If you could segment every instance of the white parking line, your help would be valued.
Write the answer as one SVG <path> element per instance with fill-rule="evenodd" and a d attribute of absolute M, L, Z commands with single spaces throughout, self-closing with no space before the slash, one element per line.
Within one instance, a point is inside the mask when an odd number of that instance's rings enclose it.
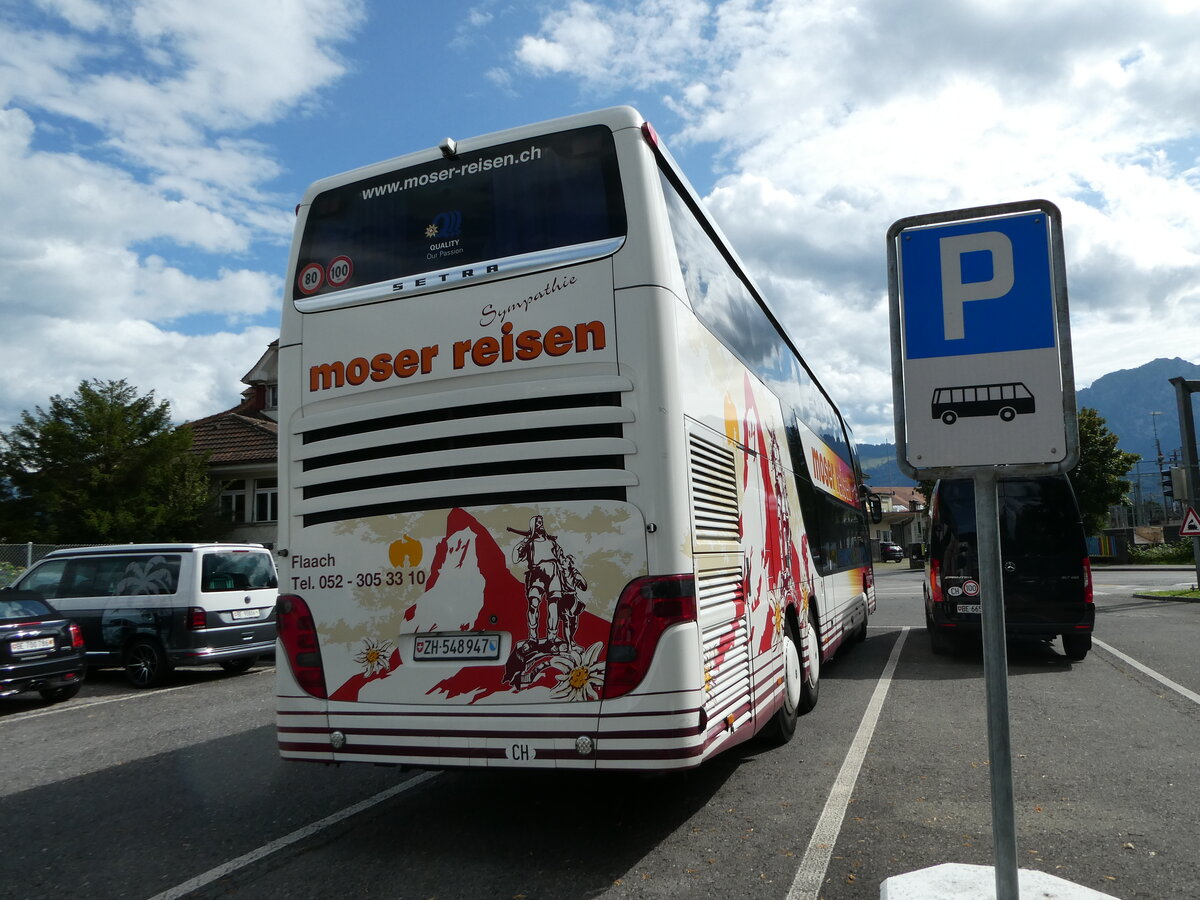
<path fill-rule="evenodd" d="M 81 701 L 63 702 L 55 706 L 26 713 L 16 713 L 1 720 L 2 724 L 33 719 L 45 716 L 88 709 L 101 705 L 138 699 L 147 699 L 198 686 L 192 683 L 170 687 Z M 274 668 L 269 668 L 259 672 L 249 673 L 241 677 L 274 673 Z"/>
<path fill-rule="evenodd" d="M 349 818 L 397 795 L 437 777 L 440 772 L 425 772 L 349 807 L 273 841 L 242 856 L 214 868 L 174 887 L 153 896 L 148 900 L 176 900 L 237 870 L 245 867 L 283 848 L 306 838 L 345 819 Z"/>
<path fill-rule="evenodd" d="M 852 743 L 816 826 L 787 896 L 787 900 L 818 900 L 828 866 L 834 849 L 851 795 L 875 729 L 898 662 L 899 655 L 911 626 L 904 626 L 893 648 Z"/>
<path fill-rule="evenodd" d="M 1188 689 L 1121 652 L 1104 642 L 1093 637 L 1093 644 L 1100 647 L 1164 685 L 1194 703 L 1200 705 L 1200 695 Z"/>

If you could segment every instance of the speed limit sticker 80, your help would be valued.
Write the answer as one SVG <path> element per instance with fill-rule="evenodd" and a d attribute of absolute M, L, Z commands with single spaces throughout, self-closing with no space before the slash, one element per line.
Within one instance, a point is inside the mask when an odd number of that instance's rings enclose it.
<path fill-rule="evenodd" d="M 303 267 L 298 276 L 297 280 L 299 290 L 306 295 L 311 294 L 320 289 L 325 279 L 325 272 L 323 267 L 318 263 L 313 262 Z"/>

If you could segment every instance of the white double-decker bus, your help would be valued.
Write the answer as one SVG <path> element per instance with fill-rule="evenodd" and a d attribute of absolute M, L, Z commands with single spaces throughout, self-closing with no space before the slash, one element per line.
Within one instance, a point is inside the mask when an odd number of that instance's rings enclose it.
<path fill-rule="evenodd" d="M 784 742 L 817 699 L 821 666 L 845 642 L 864 636 L 875 602 L 867 535 L 867 501 L 849 429 L 649 125 L 631 108 L 616 108 L 443 145 L 316 182 L 299 206 L 280 341 L 281 519 L 277 725 L 280 754 L 290 760 L 450 766 L 652 770 L 689 768 L 761 732 Z M 802 339 L 819 360 L 824 336 L 813 332 Z"/>

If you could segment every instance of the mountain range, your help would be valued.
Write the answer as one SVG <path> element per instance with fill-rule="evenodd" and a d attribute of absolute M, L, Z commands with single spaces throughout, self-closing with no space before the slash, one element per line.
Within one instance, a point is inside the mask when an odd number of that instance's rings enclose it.
<path fill-rule="evenodd" d="M 1142 455 L 1142 472 L 1152 472 L 1160 454 L 1167 460 L 1178 456 L 1182 444 L 1175 387 L 1168 381 L 1175 376 L 1193 380 L 1200 379 L 1200 365 L 1179 358 L 1171 359 L 1159 358 L 1136 368 L 1116 371 L 1096 379 L 1091 386 L 1076 391 L 1076 407 L 1095 409 L 1104 420 L 1108 429 L 1118 436 L 1118 448 Z M 858 449 L 864 472 L 872 486 L 908 486 L 915 482 L 902 474 L 896 461 L 895 444 L 859 444 Z"/>

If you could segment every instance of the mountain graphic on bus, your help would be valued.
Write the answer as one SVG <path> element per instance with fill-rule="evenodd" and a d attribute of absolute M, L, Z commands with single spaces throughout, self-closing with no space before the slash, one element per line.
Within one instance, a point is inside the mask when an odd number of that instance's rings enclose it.
<path fill-rule="evenodd" d="M 952 425 L 961 417 L 999 416 L 1002 421 L 1008 422 L 1014 420 L 1018 414 L 1031 414 L 1035 412 L 1035 398 L 1026 386 L 1018 382 L 936 388 L 933 394 L 931 409 L 932 418 L 937 419 L 948 425 Z"/>
<path fill-rule="evenodd" d="M 559 546 L 555 535 L 546 533 L 541 515 L 527 529 L 509 529 L 524 537 L 522 557 L 535 563 L 523 582 L 509 568 L 504 551 L 486 527 L 465 509 L 454 508 L 448 514 L 444 538 L 439 540 L 422 596 L 406 610 L 400 637 L 448 634 L 511 634 L 512 653 L 492 664 L 468 663 L 453 674 L 421 688 L 428 695 L 439 694 L 449 699 L 464 697 L 470 704 L 494 694 L 514 695 L 536 687 L 549 690 L 551 699 L 570 700 L 597 699 L 602 686 L 605 656 L 603 651 L 611 623 L 588 611 L 578 594 L 586 588 L 586 579 L 577 571 L 574 557 Z M 405 665 L 395 639 L 370 638 L 356 660 L 364 668 L 331 693 L 330 700 L 358 701 L 364 686 L 384 680 Z"/>

